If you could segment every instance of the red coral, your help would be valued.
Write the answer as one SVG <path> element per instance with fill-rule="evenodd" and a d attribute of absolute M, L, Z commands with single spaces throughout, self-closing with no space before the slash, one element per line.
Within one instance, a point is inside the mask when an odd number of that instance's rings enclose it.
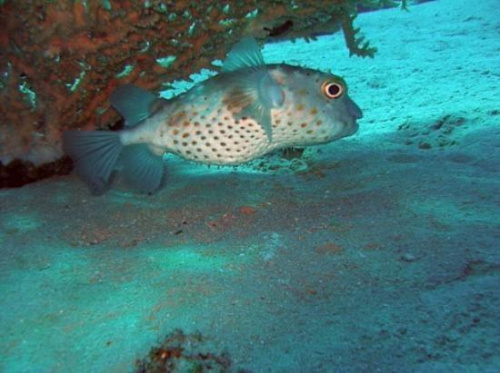
<path fill-rule="evenodd" d="M 291 36 L 307 36 L 314 28 L 336 23 L 335 18 L 341 4 L 348 0 L 336 0 L 326 3 L 320 0 L 308 0 L 284 1 L 270 6 L 266 0 L 251 0 L 230 4 L 228 9 L 214 2 L 150 1 L 147 8 L 143 2 L 128 0 L 110 3 L 111 9 L 106 9 L 101 0 L 90 0 L 83 2 L 9 1 L 0 6 L 0 21 L 3 29 L 0 35 L 0 161 L 7 164 L 11 159 L 24 158 L 36 163 L 46 162 L 54 158 L 60 155 L 60 135 L 63 129 L 106 127 L 118 120 L 118 114 L 109 108 L 108 95 L 117 85 L 133 83 L 151 90 L 159 90 L 163 81 L 184 78 L 204 68 L 211 68 L 210 61 L 223 58 L 228 48 L 243 36 L 251 35 L 262 38 L 270 36 L 267 30 L 279 26 L 290 17 L 294 18 Z M 157 59 L 170 55 L 178 57 L 167 70 L 157 63 Z M 118 75 L 129 65 L 134 67 L 129 75 L 122 77 Z M 324 19 L 323 24 L 318 24 L 317 19 Z M 251 12 L 255 17 L 247 17 Z"/>

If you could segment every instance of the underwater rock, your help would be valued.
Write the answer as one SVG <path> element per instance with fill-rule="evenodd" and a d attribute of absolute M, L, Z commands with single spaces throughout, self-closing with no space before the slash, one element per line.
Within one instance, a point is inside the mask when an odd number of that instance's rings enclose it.
<path fill-rule="evenodd" d="M 57 175 L 64 175 L 69 174 L 72 169 L 72 163 L 68 156 L 63 158 L 37 166 L 31 162 L 18 159 L 15 160 L 6 165 L 0 162 L 0 188 L 13 188 L 22 186 L 29 183 Z"/>
<path fill-rule="evenodd" d="M 404 138 L 404 144 L 409 145 L 416 145 L 418 148 L 426 150 L 434 148 L 447 148 L 458 144 L 463 135 L 463 130 L 468 128 L 467 123 L 467 119 L 458 115 L 453 115 L 446 115 L 429 124 L 415 123 L 408 123 L 401 124 L 398 128 Z"/>
<path fill-rule="evenodd" d="M 176 330 L 167 336 L 161 344 L 151 349 L 147 358 L 137 360 L 136 363 L 135 373 L 185 372 L 204 372 L 208 371 L 219 372 L 229 372 L 232 365 L 231 360 L 227 354 L 223 353 L 216 353 L 204 351 L 200 347 L 203 343 L 204 339 L 201 334 L 192 334 L 188 335 L 180 330 Z"/>

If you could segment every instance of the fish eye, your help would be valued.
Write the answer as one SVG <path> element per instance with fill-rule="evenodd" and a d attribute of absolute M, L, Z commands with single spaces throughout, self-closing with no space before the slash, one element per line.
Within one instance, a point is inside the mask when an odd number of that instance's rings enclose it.
<path fill-rule="evenodd" d="M 333 81 L 325 81 L 322 85 L 322 91 L 325 96 L 332 99 L 336 99 L 342 96 L 345 90 L 343 85 L 337 82 Z"/>

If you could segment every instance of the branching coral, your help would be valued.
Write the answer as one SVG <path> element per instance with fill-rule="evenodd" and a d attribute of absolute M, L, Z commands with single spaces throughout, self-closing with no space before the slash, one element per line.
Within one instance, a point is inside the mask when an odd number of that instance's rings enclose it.
<path fill-rule="evenodd" d="M 115 87 L 127 83 L 133 83 L 150 90 L 161 90 L 162 83 L 178 79 L 185 79 L 204 68 L 213 68 L 211 61 L 222 58 L 232 44 L 244 36 L 253 36 L 261 40 L 275 37 L 284 38 L 307 37 L 343 29 L 351 55 L 372 56 L 375 50 L 364 44 L 352 24 L 357 4 L 372 5 L 372 0 L 283 0 L 270 2 L 266 0 L 224 1 L 189 1 L 159 0 L 137 1 L 130 0 L 110 1 L 98 0 L 66 1 L 21 0 L 0 2 L 0 161 L 6 164 L 17 158 L 40 164 L 56 159 L 61 155 L 59 142 L 62 130 L 70 128 L 90 128 L 111 126 L 118 118 L 118 114 L 109 108 L 108 97 Z"/>

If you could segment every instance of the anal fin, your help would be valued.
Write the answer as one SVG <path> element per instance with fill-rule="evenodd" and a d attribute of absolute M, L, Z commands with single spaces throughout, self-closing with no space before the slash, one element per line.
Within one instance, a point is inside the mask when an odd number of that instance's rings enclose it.
<path fill-rule="evenodd" d="M 153 152 L 146 144 L 137 144 L 128 146 L 123 150 L 120 160 L 123 166 L 122 174 L 130 186 L 139 192 L 152 193 L 156 191 L 161 187 L 164 174 L 164 164 L 163 157 L 155 151 Z"/>

